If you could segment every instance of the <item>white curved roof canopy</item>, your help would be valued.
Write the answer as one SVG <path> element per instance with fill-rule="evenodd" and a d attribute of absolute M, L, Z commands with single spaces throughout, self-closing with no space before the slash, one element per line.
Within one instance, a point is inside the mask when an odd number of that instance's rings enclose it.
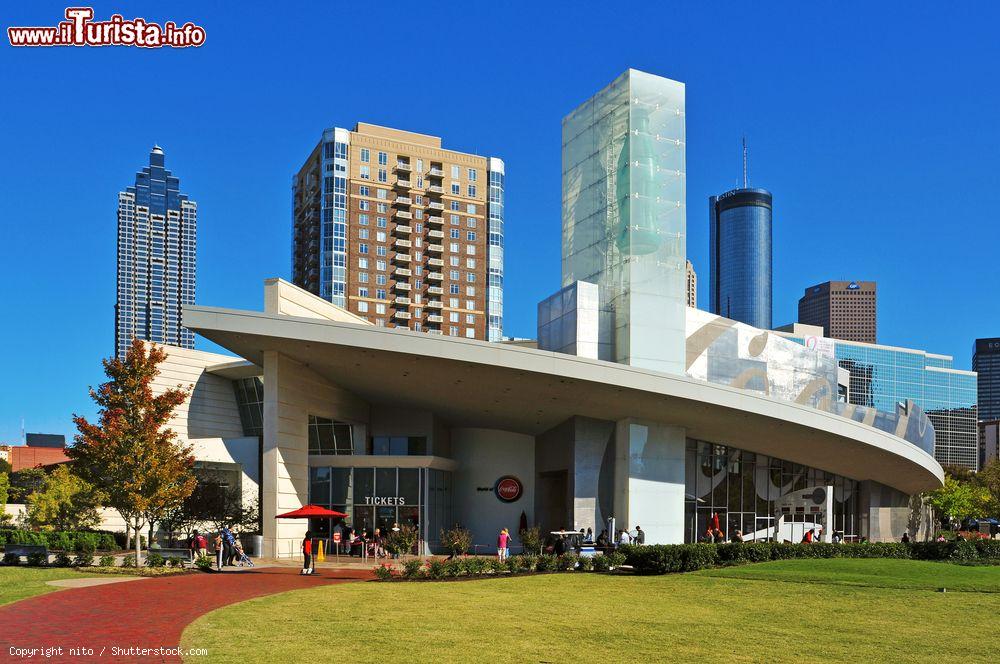
<path fill-rule="evenodd" d="M 186 327 L 260 366 L 264 351 L 274 350 L 308 366 L 312 370 L 370 402 L 389 403 L 431 410 L 455 425 L 494 428 L 536 435 L 575 415 L 615 421 L 632 417 L 685 427 L 689 437 L 727 445 L 814 467 L 859 480 L 874 480 L 909 494 L 935 489 L 943 482 L 943 469 L 929 454 L 897 436 L 831 413 L 726 386 L 617 364 L 527 348 L 364 325 L 249 311 L 193 306 L 183 308 Z"/>

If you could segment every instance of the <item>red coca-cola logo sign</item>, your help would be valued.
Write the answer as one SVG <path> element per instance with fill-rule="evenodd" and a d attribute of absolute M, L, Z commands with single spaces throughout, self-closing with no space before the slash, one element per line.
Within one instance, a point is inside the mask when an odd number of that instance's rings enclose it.
<path fill-rule="evenodd" d="M 523 495 L 523 486 L 519 479 L 513 476 L 508 475 L 498 479 L 494 487 L 497 498 L 502 502 L 509 503 L 517 501 Z"/>

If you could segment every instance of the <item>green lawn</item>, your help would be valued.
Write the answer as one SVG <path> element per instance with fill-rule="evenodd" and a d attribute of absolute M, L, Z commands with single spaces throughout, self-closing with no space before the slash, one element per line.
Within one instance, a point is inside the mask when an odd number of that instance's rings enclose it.
<path fill-rule="evenodd" d="M 53 586 L 45 585 L 47 581 L 59 579 L 84 577 L 89 575 L 79 573 L 67 568 L 32 568 L 20 566 L 16 567 L 0 567 L 0 605 L 5 604 L 36 595 L 54 591 L 60 589 Z"/>
<path fill-rule="evenodd" d="M 964 661 L 992 659 L 992 649 L 956 646 L 955 635 L 990 638 L 995 632 L 1000 595 L 984 592 L 934 592 L 937 586 L 1000 591 L 1000 568 L 952 566 L 909 561 L 833 560 L 790 561 L 692 574 L 655 577 L 609 576 L 578 573 L 461 582 L 355 583 L 322 587 L 252 600 L 212 612 L 191 624 L 183 635 L 184 647 L 207 648 L 213 661 L 242 661 L 265 652 L 271 661 L 328 661 L 340 655 L 354 662 L 415 661 L 452 662 L 499 660 L 506 662 L 631 661 L 816 661 L 820 660 L 924 661 L 949 659 L 959 650 Z"/>
<path fill-rule="evenodd" d="M 819 561 L 781 561 L 704 571 L 697 574 L 721 578 L 876 587 L 886 588 L 936 590 L 943 587 L 950 591 L 971 591 L 1000 593 L 1000 566 L 965 566 L 942 562 L 916 561 L 902 561 L 887 559 L 830 559 Z"/>

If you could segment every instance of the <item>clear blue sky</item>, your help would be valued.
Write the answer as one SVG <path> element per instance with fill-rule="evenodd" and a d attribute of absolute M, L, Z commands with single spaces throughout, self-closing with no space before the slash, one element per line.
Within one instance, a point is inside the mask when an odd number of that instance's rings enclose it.
<path fill-rule="evenodd" d="M 774 192 L 774 321 L 791 322 L 804 286 L 827 279 L 876 279 L 879 286 L 879 341 L 954 355 L 958 368 L 968 368 L 974 337 L 1000 335 L 998 197 L 1000 113 L 998 10 L 993 6 L 838 3 L 740 3 L 641 3 L 634 6 L 578 3 L 201 2 L 95 2 L 97 19 L 117 12 L 154 21 L 196 22 L 208 30 L 205 47 L 183 51 L 112 48 L 14 49 L 0 42 L 0 277 L 0 441 L 17 441 L 23 415 L 27 430 L 72 434 L 71 412 L 93 413 L 86 389 L 102 379 L 99 360 L 112 352 L 117 193 L 131 182 L 153 143 L 161 145 L 184 191 L 199 203 L 197 303 L 259 309 L 264 277 L 290 275 L 290 180 L 326 127 L 364 121 L 443 136 L 446 147 L 503 157 L 507 168 L 506 334 L 534 337 L 536 302 L 559 286 L 560 184 L 560 118 L 629 66 L 687 83 L 688 253 L 701 278 L 699 304 L 708 307 L 707 197 L 738 184 L 741 134 L 749 135 L 752 184 Z M 3 5 L 0 25 L 55 25 L 67 5 L 38 1 Z"/>

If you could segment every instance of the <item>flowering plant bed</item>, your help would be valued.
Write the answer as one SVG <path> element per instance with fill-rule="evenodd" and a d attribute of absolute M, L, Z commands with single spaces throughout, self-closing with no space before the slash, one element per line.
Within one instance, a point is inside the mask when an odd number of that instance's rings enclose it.
<path fill-rule="evenodd" d="M 529 555 L 515 556 L 503 561 L 497 559 L 472 557 L 443 560 L 434 559 L 427 561 L 416 559 L 404 562 L 399 569 L 387 563 L 377 566 L 373 570 L 377 580 L 384 581 L 451 580 L 479 578 L 507 578 L 542 573 L 565 572 L 608 572 L 618 568 L 625 562 L 624 556 L 618 553 L 588 557 L 579 557 L 574 554 L 533 556 Z"/>

